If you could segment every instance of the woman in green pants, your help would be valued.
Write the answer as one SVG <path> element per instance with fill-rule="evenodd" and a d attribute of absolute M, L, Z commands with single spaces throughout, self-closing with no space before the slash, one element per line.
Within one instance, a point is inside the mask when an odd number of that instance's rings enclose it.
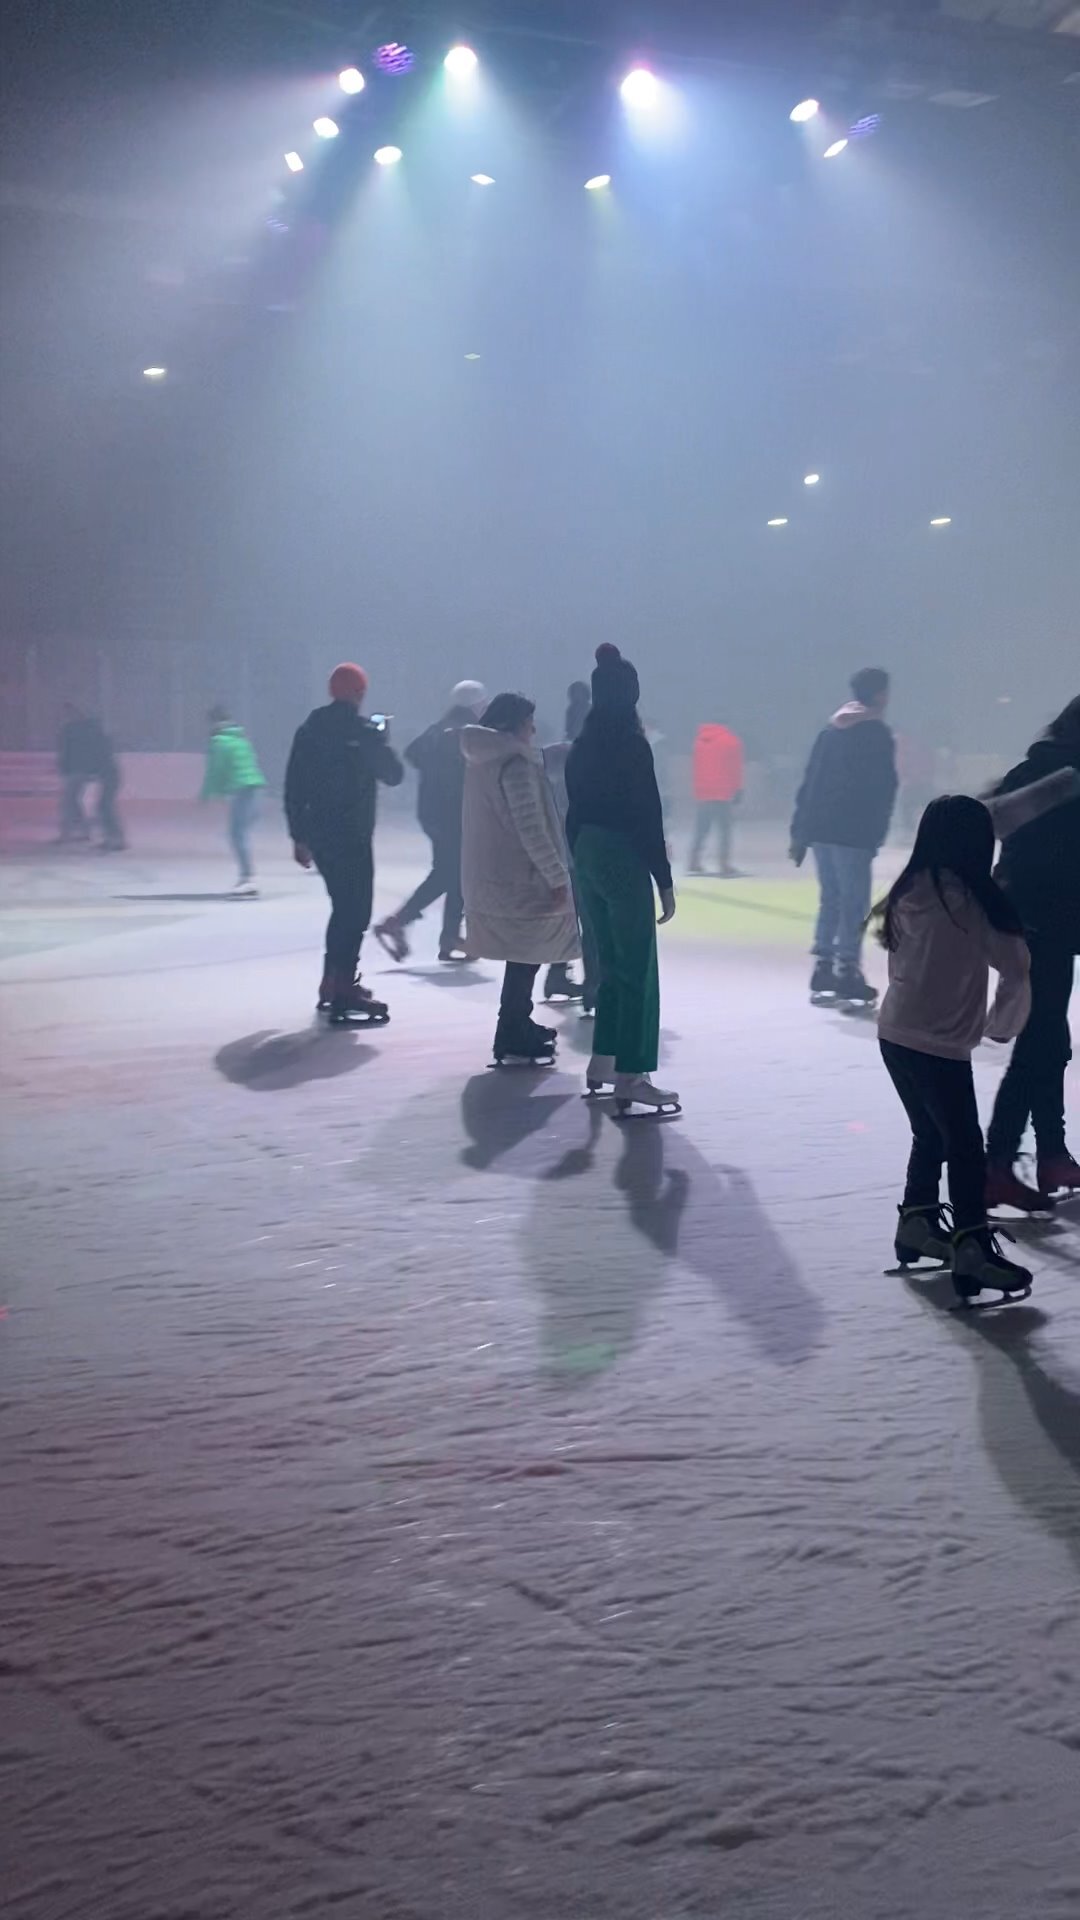
<path fill-rule="evenodd" d="M 679 1111 L 678 1095 L 653 1085 L 650 1075 L 658 1064 L 659 997 L 653 881 L 661 897 L 661 925 L 674 917 L 675 900 L 652 754 L 637 713 L 639 685 L 635 668 L 610 643 L 598 647 L 592 681 L 592 708 L 566 762 L 567 832 L 584 909 L 595 936 L 600 968 L 593 1055 L 586 1074 L 590 1093 L 612 1084 L 620 1113 L 637 1106 L 656 1111 Z"/>

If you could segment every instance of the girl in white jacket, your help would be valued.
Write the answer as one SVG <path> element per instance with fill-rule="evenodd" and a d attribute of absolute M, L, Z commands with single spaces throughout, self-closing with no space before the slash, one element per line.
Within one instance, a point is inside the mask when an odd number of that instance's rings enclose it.
<path fill-rule="evenodd" d="M 557 1030 L 532 1022 L 534 984 L 540 965 L 564 965 L 579 955 L 580 948 L 563 835 L 552 790 L 535 745 L 534 704 L 519 694 L 498 694 L 484 711 L 483 724 L 463 728 L 461 738 L 466 764 L 463 807 L 462 876 L 468 955 L 506 961 L 494 1050 L 495 1060 L 549 1061 L 554 1055 Z"/>
<path fill-rule="evenodd" d="M 986 1165 L 971 1064 L 972 1051 L 984 1036 L 1004 1043 L 1022 1030 L 1030 1008 L 1028 949 L 1014 908 L 992 878 L 995 833 L 990 811 L 968 796 L 942 796 L 924 811 L 909 862 L 874 915 L 888 957 L 889 985 L 878 1017 L 881 1054 L 912 1125 L 912 1145 L 896 1240 L 896 1259 L 905 1267 L 926 1256 L 950 1263 L 957 1292 L 966 1304 L 987 1285 L 1008 1296 L 1030 1290 L 1031 1273 L 1005 1257 L 988 1225 L 985 1200 Z M 939 1199 L 942 1165 L 946 1162 L 953 1218 L 950 1223 Z M 993 1007 L 986 1013 L 989 968 L 1001 976 Z"/>

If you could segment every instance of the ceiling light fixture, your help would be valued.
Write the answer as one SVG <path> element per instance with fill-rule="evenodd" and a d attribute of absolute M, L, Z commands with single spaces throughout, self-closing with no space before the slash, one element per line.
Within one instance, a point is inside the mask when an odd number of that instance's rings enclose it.
<path fill-rule="evenodd" d="M 591 177 L 584 183 L 586 191 L 597 191 L 608 187 L 611 183 L 611 174 L 603 173 Z"/>
<path fill-rule="evenodd" d="M 355 67 L 348 67 L 339 73 L 338 78 L 339 85 L 343 92 L 350 95 L 357 95 L 363 91 L 366 84 L 363 74 Z"/>
<path fill-rule="evenodd" d="M 848 139 L 845 135 L 832 142 L 824 151 L 823 158 L 828 159 L 835 158 L 845 150 L 849 144 Z"/>
<path fill-rule="evenodd" d="M 796 124 L 808 122 L 816 116 L 819 111 L 819 102 L 813 98 L 807 98 L 797 104 L 790 112 L 789 117 L 790 121 Z"/>
<path fill-rule="evenodd" d="M 324 139 L 331 139 L 337 136 L 339 132 L 339 128 L 336 122 L 328 116 L 320 116 L 313 123 L 313 130 L 318 137 Z"/>
<path fill-rule="evenodd" d="M 373 157 L 376 164 L 382 167 L 390 166 L 399 163 L 403 156 L 402 151 L 399 147 L 392 145 L 386 145 L 376 150 Z"/>
<path fill-rule="evenodd" d="M 465 45 L 455 45 L 447 53 L 444 59 L 444 69 L 455 78 L 469 77 L 476 71 L 478 64 L 478 57 L 473 49 Z"/>

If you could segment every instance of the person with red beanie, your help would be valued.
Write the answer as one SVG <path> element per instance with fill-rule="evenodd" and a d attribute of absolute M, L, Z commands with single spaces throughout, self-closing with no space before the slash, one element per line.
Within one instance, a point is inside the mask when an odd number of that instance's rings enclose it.
<path fill-rule="evenodd" d="M 318 867 L 331 900 L 319 1004 L 336 1024 L 386 1022 L 389 1010 L 360 985 L 357 971 L 361 944 L 371 918 L 374 876 L 372 843 L 376 816 L 376 785 L 399 786 L 405 769 L 390 744 L 385 720 L 369 720 L 360 712 L 369 684 L 363 668 L 346 662 L 335 668 L 329 679 L 330 704 L 315 709 L 296 731 L 287 767 L 284 796 L 286 816 L 297 862 L 305 868 Z"/>
<path fill-rule="evenodd" d="M 725 725 L 716 722 L 703 724 L 696 733 L 693 754 L 693 784 L 696 807 L 695 829 L 689 864 L 690 873 L 700 875 L 705 872 L 702 862 L 708 838 L 715 828 L 718 842 L 721 878 L 735 877 L 735 870 L 732 864 L 732 809 L 742 795 L 744 772 L 744 754 L 742 740 Z"/>

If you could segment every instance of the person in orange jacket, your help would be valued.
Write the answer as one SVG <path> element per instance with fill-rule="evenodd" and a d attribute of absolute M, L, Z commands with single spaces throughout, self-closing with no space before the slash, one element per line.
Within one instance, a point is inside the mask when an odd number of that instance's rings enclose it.
<path fill-rule="evenodd" d="M 731 730 L 721 723 L 707 723 L 698 728 L 693 749 L 693 787 L 696 806 L 695 829 L 688 870 L 695 875 L 705 873 L 702 858 L 711 832 L 715 829 L 719 845 L 721 877 L 732 877 L 736 871 L 732 865 L 732 809 L 743 793 L 744 755 L 742 740 Z"/>

